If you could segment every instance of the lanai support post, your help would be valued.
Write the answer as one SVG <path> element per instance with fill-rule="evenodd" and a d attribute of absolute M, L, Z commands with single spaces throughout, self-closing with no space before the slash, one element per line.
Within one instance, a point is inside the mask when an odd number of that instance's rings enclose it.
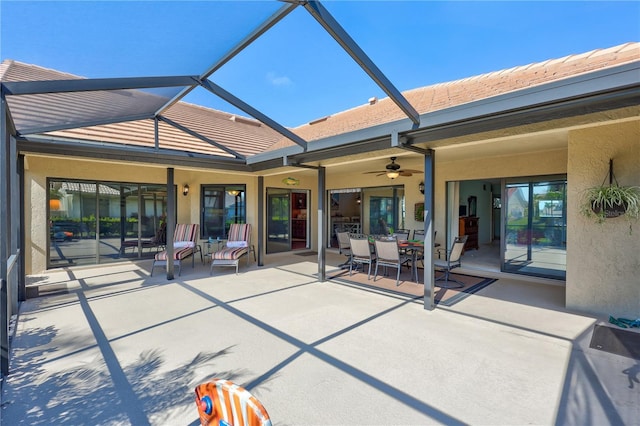
<path fill-rule="evenodd" d="M 0 373 L 4 376 L 8 375 L 9 371 L 9 344 L 8 327 L 10 314 L 9 309 L 8 279 L 7 275 L 8 269 L 8 265 L 10 236 L 8 219 L 9 193 L 9 174 L 8 165 L 9 147 L 10 143 L 9 140 L 7 108 L 3 89 L 0 95 Z"/>
<path fill-rule="evenodd" d="M 174 263 L 173 259 L 174 251 L 174 236 L 176 221 L 176 194 L 174 182 L 174 168 L 167 168 L 167 208 L 166 231 L 166 240 L 167 262 L 166 266 L 167 278 L 169 280 L 174 280 Z"/>
<path fill-rule="evenodd" d="M 259 267 L 263 266 L 263 259 L 262 257 L 264 241 L 264 224 L 265 220 L 266 210 L 264 202 L 264 177 L 259 175 L 258 180 L 258 206 L 257 210 L 258 212 L 258 216 L 257 220 L 258 226 L 257 233 L 258 231 L 257 248 L 257 264 Z"/>
<path fill-rule="evenodd" d="M 326 171 L 325 167 L 318 167 L 318 212 L 317 216 L 318 226 L 318 234 L 317 238 L 318 242 L 318 277 L 320 282 L 326 282 L 326 226 L 327 222 L 325 202 Z"/>
<path fill-rule="evenodd" d="M 435 309 L 435 280 L 434 265 L 433 261 L 434 257 L 434 238 L 433 217 L 434 195 L 434 170 L 435 152 L 432 150 L 427 150 L 424 157 L 424 182 L 425 186 L 424 197 L 424 228 L 425 232 L 424 251 L 424 276 L 423 280 L 424 284 L 424 309 L 430 311 Z"/>
<path fill-rule="evenodd" d="M 18 221 L 19 229 L 18 231 L 19 245 L 18 249 L 20 254 L 19 259 L 18 280 L 18 300 L 21 302 L 26 300 L 26 276 L 25 245 L 26 238 L 25 231 L 25 216 L 24 175 L 25 156 L 21 154 L 18 157 L 18 172 L 17 181 L 19 196 L 19 203 L 18 208 L 19 216 Z"/>
<path fill-rule="evenodd" d="M 8 149 L 8 162 L 7 166 L 9 178 L 8 179 L 8 201 L 9 209 L 8 213 L 9 217 L 8 224 L 8 248 L 11 261 L 8 267 L 7 275 L 9 287 L 10 303 L 11 308 L 10 315 L 17 314 L 19 306 L 18 302 L 19 286 L 19 272 L 20 258 L 18 234 L 19 230 L 19 205 L 18 170 L 17 142 L 14 136 L 10 135 L 8 139 L 9 144 Z"/>

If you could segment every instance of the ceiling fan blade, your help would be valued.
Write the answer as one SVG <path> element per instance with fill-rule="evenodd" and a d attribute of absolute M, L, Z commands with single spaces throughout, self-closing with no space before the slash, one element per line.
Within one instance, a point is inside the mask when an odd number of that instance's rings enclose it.
<path fill-rule="evenodd" d="M 402 171 L 404 172 L 413 173 L 423 173 L 423 170 L 407 169 L 403 169 Z"/>
<path fill-rule="evenodd" d="M 413 172 L 412 174 L 411 171 L 407 170 L 399 170 L 400 176 L 407 177 L 408 177 L 412 176 Z"/>
<path fill-rule="evenodd" d="M 369 174 L 382 173 L 386 173 L 386 171 L 369 171 L 367 172 L 363 172 L 363 174 Z"/>

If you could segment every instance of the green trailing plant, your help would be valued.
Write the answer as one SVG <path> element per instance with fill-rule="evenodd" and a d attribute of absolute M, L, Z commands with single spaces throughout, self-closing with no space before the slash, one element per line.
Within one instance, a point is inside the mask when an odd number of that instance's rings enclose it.
<path fill-rule="evenodd" d="M 614 185 L 598 186 L 589 188 L 585 190 L 581 210 L 584 215 L 588 217 L 595 217 L 600 222 L 604 221 L 607 217 L 615 217 L 625 213 L 629 218 L 637 219 L 640 215 L 640 187 L 632 186 L 620 186 L 613 184 Z"/>
<path fill-rule="evenodd" d="M 616 184 L 604 185 L 588 188 L 584 191 L 580 211 L 585 217 L 592 218 L 598 223 L 603 223 L 606 219 L 624 215 L 629 220 L 630 234 L 632 231 L 632 221 L 637 220 L 640 216 L 640 187 L 634 186 L 619 186 L 616 181 Z"/>
<path fill-rule="evenodd" d="M 606 177 L 601 185 L 588 188 L 584 191 L 580 207 L 580 211 L 584 216 L 595 219 L 597 223 L 602 223 L 608 218 L 618 217 L 624 215 L 629 221 L 629 232 L 632 233 L 632 221 L 637 220 L 640 216 L 640 187 L 636 186 L 620 186 L 617 181 L 613 173 L 613 159 L 609 160 L 609 184 L 605 185 Z"/>

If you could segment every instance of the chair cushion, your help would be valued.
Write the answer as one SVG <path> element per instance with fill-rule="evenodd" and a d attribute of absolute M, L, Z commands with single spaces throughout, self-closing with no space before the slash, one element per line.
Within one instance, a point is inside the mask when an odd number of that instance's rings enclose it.
<path fill-rule="evenodd" d="M 231 224 L 230 227 L 228 237 L 228 241 L 249 241 L 251 229 L 251 224 Z"/>
<path fill-rule="evenodd" d="M 185 241 L 190 241 L 194 242 L 197 240 L 199 229 L 199 224 L 177 224 L 174 233 L 174 242 Z"/>
<path fill-rule="evenodd" d="M 246 241 L 227 241 L 226 246 L 230 248 L 248 247 L 248 242 Z"/>
<path fill-rule="evenodd" d="M 194 253 L 194 247 L 184 247 L 182 248 L 177 248 L 174 250 L 173 259 L 176 260 L 182 260 Z M 167 251 L 163 251 L 155 255 L 155 260 L 167 260 Z"/>
<path fill-rule="evenodd" d="M 241 247 L 233 248 L 229 247 L 212 253 L 212 259 L 215 260 L 217 259 L 222 260 L 233 260 L 238 259 L 242 256 L 248 253 L 248 247 Z"/>
<path fill-rule="evenodd" d="M 175 241 L 174 244 L 174 248 L 183 248 L 187 247 L 191 248 L 195 247 L 195 243 L 191 241 Z"/>

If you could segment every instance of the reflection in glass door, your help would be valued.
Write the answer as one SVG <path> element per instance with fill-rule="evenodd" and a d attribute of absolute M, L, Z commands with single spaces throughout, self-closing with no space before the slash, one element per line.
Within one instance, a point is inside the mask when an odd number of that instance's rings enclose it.
<path fill-rule="evenodd" d="M 126 258 L 152 257 L 164 241 L 159 239 L 166 217 L 166 186 L 88 181 L 78 181 L 59 179 L 49 179 L 48 218 L 50 233 L 48 267 L 54 267 L 114 262 Z M 158 243 L 152 247 L 145 245 L 146 250 L 139 251 L 140 240 L 147 241 L 152 240 Z M 131 243 L 125 246 L 124 241 Z"/>
<path fill-rule="evenodd" d="M 290 191 L 285 189 L 269 188 L 267 190 L 267 236 L 266 253 L 276 253 L 290 250 Z"/>
<path fill-rule="evenodd" d="M 306 190 L 293 190 L 273 188 L 267 188 L 267 236 L 266 253 L 275 253 L 310 248 L 309 234 L 308 203 L 308 196 L 309 192 Z"/>
<path fill-rule="evenodd" d="M 552 278 L 565 279 L 566 275 L 566 179 L 541 182 L 520 182 L 507 184 L 505 190 L 505 201 L 503 210 L 505 215 L 505 234 L 503 271 Z"/>

